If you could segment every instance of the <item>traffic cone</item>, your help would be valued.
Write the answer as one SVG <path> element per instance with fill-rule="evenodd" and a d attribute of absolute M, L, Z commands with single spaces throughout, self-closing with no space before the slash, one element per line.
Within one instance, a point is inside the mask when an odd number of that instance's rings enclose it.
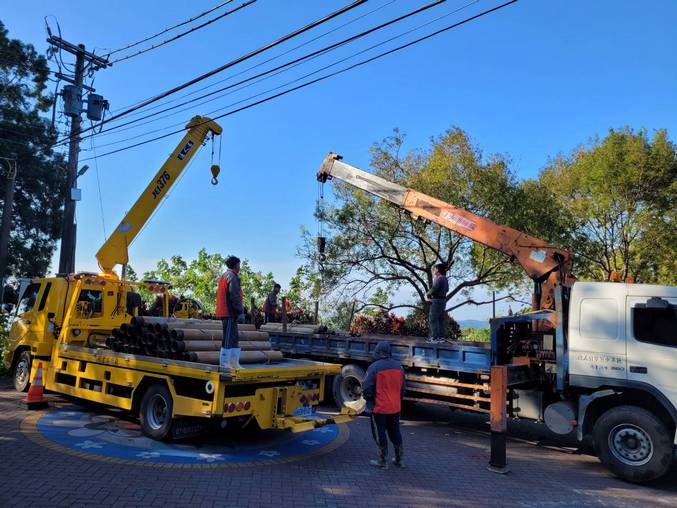
<path fill-rule="evenodd" d="M 39 409 L 47 407 L 48 403 L 43 396 L 44 391 L 43 382 L 43 371 L 42 362 L 40 362 L 36 370 L 28 392 L 24 401 L 23 404 L 27 409 Z"/>

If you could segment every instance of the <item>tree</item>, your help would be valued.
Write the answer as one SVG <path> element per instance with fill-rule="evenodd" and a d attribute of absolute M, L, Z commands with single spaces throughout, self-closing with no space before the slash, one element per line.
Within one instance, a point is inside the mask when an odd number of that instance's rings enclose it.
<path fill-rule="evenodd" d="M 188 261 L 184 260 L 182 256 L 172 256 L 169 260 L 161 259 L 154 270 L 144 273 L 143 279 L 158 279 L 168 281 L 176 294 L 188 297 L 193 297 L 202 303 L 206 313 L 213 314 L 215 310 L 216 300 L 216 290 L 219 277 L 226 271 L 225 257 L 219 254 L 208 254 L 205 249 L 201 249 L 196 259 Z M 251 296 L 255 298 L 257 306 L 261 305 L 274 283 L 273 273 L 262 274 L 253 270 L 247 260 L 242 259 L 240 275 L 244 304 L 249 308 Z"/>
<path fill-rule="evenodd" d="M 677 228 L 675 224 L 675 204 L 677 197 L 677 152 L 666 131 L 659 129 L 651 140 L 646 131 L 627 128 L 620 130 L 611 130 L 604 139 L 594 139 L 588 147 L 581 146 L 569 156 L 559 156 L 548 164 L 539 177 L 539 181 L 552 192 L 561 209 L 565 210 L 572 225 L 573 238 L 568 246 L 575 256 L 575 270 L 579 278 L 597 280 L 610 280 L 612 272 L 619 272 L 622 278 L 633 277 L 639 282 L 673 284 L 677 281 L 675 247 L 677 243 Z"/>
<path fill-rule="evenodd" d="M 18 171 L 16 178 L 7 272 L 15 277 L 44 275 L 48 269 L 62 225 L 62 207 L 66 191 L 66 174 L 62 155 L 53 151 L 52 146 L 56 138 L 56 134 L 42 115 L 49 111 L 54 99 L 47 91 L 49 73 L 46 58 L 37 53 L 32 45 L 10 38 L 4 24 L 0 21 L 0 156 L 17 159 Z M 4 200 L 5 172 L 4 162 L 0 161 L 2 168 L 0 200 Z"/>
<path fill-rule="evenodd" d="M 389 311 L 395 308 L 427 308 L 426 295 L 433 282 L 432 266 L 443 262 L 449 269 L 450 290 L 447 296 L 448 312 L 467 304 L 489 303 L 474 300 L 471 293 L 472 288 L 487 286 L 510 289 L 504 298 L 510 298 L 522 288 L 525 279 L 520 268 L 504 255 L 439 226 L 422 223 L 386 202 L 344 184 L 335 184 L 336 205 L 318 211 L 317 218 L 324 221 L 328 239 L 322 278 L 325 292 L 336 292 L 343 298 L 360 302 L 359 310 L 373 305 Z M 441 199 L 458 207 L 545 239 L 563 234 L 560 228 L 552 225 L 557 215 L 554 211 L 546 213 L 548 221 L 542 222 L 533 207 L 538 205 L 538 200 L 519 184 L 509 168 L 509 159 L 499 155 L 484 157 L 481 151 L 460 128 L 453 128 L 433 140 L 429 149 L 400 156 L 405 138 L 397 131 L 372 149 L 371 167 L 377 175 Z M 383 293 L 377 295 L 381 302 L 371 300 L 377 287 L 391 295 L 401 289 L 411 291 L 412 301 L 396 305 L 383 303 Z M 311 261 L 316 261 L 314 239 L 306 232 L 302 253 Z"/>

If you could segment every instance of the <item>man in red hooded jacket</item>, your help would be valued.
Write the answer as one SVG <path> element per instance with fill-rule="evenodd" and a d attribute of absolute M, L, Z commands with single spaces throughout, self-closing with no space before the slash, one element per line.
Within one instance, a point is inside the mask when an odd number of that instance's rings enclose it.
<path fill-rule="evenodd" d="M 363 384 L 363 395 L 367 402 L 367 410 L 371 410 L 372 433 L 379 449 L 378 459 L 369 461 L 371 466 L 387 469 L 388 437 L 394 446 L 395 456 L 393 463 L 399 467 L 404 467 L 402 438 L 400 430 L 400 420 L 401 402 L 405 388 L 405 380 L 403 368 L 400 363 L 392 358 L 391 344 L 386 341 L 380 341 L 374 351 L 375 361 L 369 366 Z"/>

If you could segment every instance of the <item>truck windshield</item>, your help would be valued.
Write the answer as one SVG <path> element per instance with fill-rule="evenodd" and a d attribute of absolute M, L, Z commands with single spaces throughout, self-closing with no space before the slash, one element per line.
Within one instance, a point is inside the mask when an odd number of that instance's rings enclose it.
<path fill-rule="evenodd" d="M 22 296 L 17 306 L 17 315 L 20 315 L 33 309 L 35 305 L 37 297 L 40 287 L 40 283 L 32 283 L 27 287 Z"/>

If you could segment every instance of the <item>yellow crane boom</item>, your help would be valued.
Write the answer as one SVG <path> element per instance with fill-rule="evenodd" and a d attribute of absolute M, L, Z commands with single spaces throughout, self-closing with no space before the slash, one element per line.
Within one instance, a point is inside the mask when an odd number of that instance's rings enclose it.
<path fill-rule="evenodd" d="M 222 128 L 215 122 L 208 117 L 194 116 L 186 126 L 187 132 L 169 157 L 159 170 L 114 231 L 97 252 L 96 258 L 102 271 L 110 275 L 117 264 L 125 266 L 128 262 L 128 248 L 161 201 L 178 178 L 194 155 L 210 134 L 218 135 L 222 134 Z M 213 184 L 218 174 L 218 166 L 212 166 Z"/>

